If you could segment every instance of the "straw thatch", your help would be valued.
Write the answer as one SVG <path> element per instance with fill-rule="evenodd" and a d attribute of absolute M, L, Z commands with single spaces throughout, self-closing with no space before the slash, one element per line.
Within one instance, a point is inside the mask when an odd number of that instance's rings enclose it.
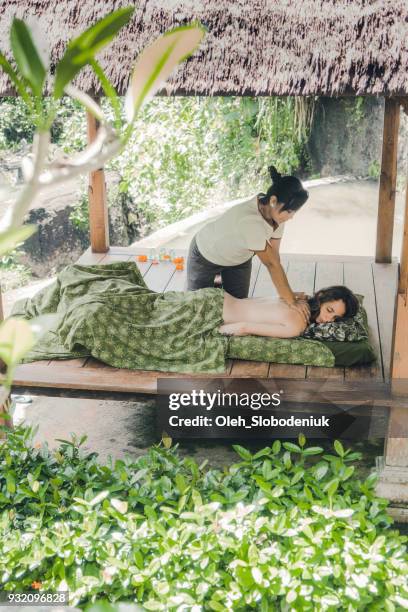
<path fill-rule="evenodd" d="M 408 94 L 408 0 L 244 0 L 141 0 L 136 6 L 135 14 L 130 24 L 100 57 L 108 75 L 121 93 L 125 92 L 133 60 L 141 49 L 162 32 L 176 25 L 198 20 L 207 26 L 208 33 L 201 47 L 185 65 L 181 66 L 166 87 L 165 92 L 207 95 L 228 94 L 277 95 Z M 54 60 L 60 57 L 68 40 L 111 10 L 132 3 L 125 0 L 2 0 L 0 8 L 0 49 L 8 51 L 8 31 L 13 14 L 25 18 L 38 17 L 48 39 Z M 100 90 L 90 71 L 84 70 L 77 82 L 82 89 L 96 93 Z M 0 95 L 10 90 L 4 74 L 0 79 Z"/>

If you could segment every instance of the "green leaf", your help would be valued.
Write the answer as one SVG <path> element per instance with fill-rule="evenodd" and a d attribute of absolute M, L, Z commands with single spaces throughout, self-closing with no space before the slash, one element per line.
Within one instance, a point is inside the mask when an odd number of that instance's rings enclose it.
<path fill-rule="evenodd" d="M 298 445 L 288 442 L 284 442 L 283 445 L 283 447 L 287 450 L 291 452 L 300 453 L 302 452 L 302 450 Z"/>
<path fill-rule="evenodd" d="M 275 440 L 272 446 L 272 451 L 275 455 L 279 453 L 281 449 L 281 444 L 280 440 Z"/>
<path fill-rule="evenodd" d="M 354 514 L 354 510 L 350 508 L 345 508 L 347 509 L 341 509 L 333 511 L 333 516 L 334 516 L 338 518 L 348 518 Z"/>
<path fill-rule="evenodd" d="M 0 358 L 5 362 L 7 366 L 11 367 L 17 364 L 34 345 L 35 343 L 34 335 L 29 323 L 26 320 L 9 318 L 0 325 Z"/>
<path fill-rule="evenodd" d="M 13 229 L 8 230 L 0 233 L 0 257 L 6 253 L 11 251 L 21 243 L 31 236 L 37 229 L 35 225 L 23 225 L 23 226 Z"/>
<path fill-rule="evenodd" d="M 65 86 L 69 84 L 83 67 L 87 65 L 94 57 L 97 52 L 111 41 L 122 27 L 127 24 L 134 11 L 134 7 L 126 7 L 110 13 L 69 43 L 64 55 L 57 65 L 56 70 L 54 89 L 54 97 L 59 98 L 63 95 Z"/>
<path fill-rule="evenodd" d="M 194 489 L 193 489 L 191 494 L 192 496 L 193 503 L 195 508 L 199 508 L 202 507 L 203 503 L 201 495 L 198 490 Z"/>
<path fill-rule="evenodd" d="M 329 468 L 328 464 L 325 462 L 319 462 L 314 468 L 314 475 L 317 480 L 321 480 L 326 474 Z"/>
<path fill-rule="evenodd" d="M 39 488 L 40 488 L 40 484 L 38 480 L 35 480 L 30 484 L 31 488 L 34 493 L 38 492 Z"/>
<path fill-rule="evenodd" d="M 345 453 L 343 446 L 339 440 L 335 440 L 334 443 L 334 447 L 337 453 L 340 457 L 344 457 Z"/>
<path fill-rule="evenodd" d="M 255 544 L 251 543 L 248 549 L 248 559 L 249 563 L 253 566 L 256 565 L 259 559 L 259 553 L 258 549 Z"/>
<path fill-rule="evenodd" d="M 308 447 L 303 450 L 303 454 L 306 456 L 315 455 L 322 453 L 324 450 L 323 448 L 319 447 Z"/>
<path fill-rule="evenodd" d="M 305 470 L 299 470 L 293 477 L 291 481 L 291 485 L 297 484 L 303 477 L 305 472 L 303 471 Z"/>
<path fill-rule="evenodd" d="M 374 486 L 378 479 L 378 474 L 377 472 L 373 472 L 367 477 L 364 484 L 369 488 L 371 488 Z"/>
<path fill-rule="evenodd" d="M 272 485 L 264 480 L 261 476 L 257 475 L 252 475 L 252 477 L 256 482 L 258 484 L 259 488 L 268 493 L 270 493 L 272 488 Z"/>
<path fill-rule="evenodd" d="M 329 497 L 332 497 L 337 490 L 337 489 L 339 485 L 339 478 L 335 478 L 333 479 L 324 485 L 323 490 L 327 493 Z"/>
<path fill-rule="evenodd" d="M 88 111 L 95 117 L 100 121 L 104 121 L 104 115 L 101 107 L 97 104 L 93 98 L 72 85 L 67 85 L 65 88 L 65 93 L 77 101 Z"/>
<path fill-rule="evenodd" d="M 187 483 L 186 483 L 185 479 L 181 473 L 177 473 L 179 474 L 176 474 L 175 481 L 177 488 L 182 496 L 188 487 Z"/>
<path fill-rule="evenodd" d="M 344 481 L 351 477 L 353 474 L 355 470 L 355 467 L 353 466 L 348 466 L 344 471 L 343 475 L 341 477 L 342 480 Z"/>
<path fill-rule="evenodd" d="M 128 503 L 125 501 L 114 498 L 113 497 L 110 501 L 111 504 L 115 510 L 122 514 L 126 514 L 126 513 L 128 509 Z"/>
<path fill-rule="evenodd" d="M 30 85 L 34 95 L 40 98 L 42 94 L 43 87 L 46 75 L 46 70 L 35 45 L 30 31 L 26 24 L 18 18 L 14 17 L 10 33 L 10 40 L 11 46 L 16 63 L 21 73 Z"/>
<path fill-rule="evenodd" d="M 137 60 L 133 70 L 130 83 L 125 100 L 125 110 L 128 121 L 132 121 L 145 100 L 154 96 L 163 83 L 170 75 L 176 66 L 183 61 L 196 50 L 206 32 L 202 26 L 194 24 L 174 28 L 160 37 L 141 53 Z"/>
<path fill-rule="evenodd" d="M 246 461 L 250 461 L 252 460 L 252 456 L 250 452 L 246 449 L 243 447 L 239 445 L 232 445 L 233 449 L 237 452 L 238 455 Z"/>
<path fill-rule="evenodd" d="M 271 451 L 269 447 L 265 447 L 256 453 L 253 457 L 254 460 L 261 458 L 261 457 L 269 455 Z"/>
<path fill-rule="evenodd" d="M 109 496 L 110 492 L 108 491 L 102 491 L 94 497 L 90 502 L 89 500 L 89 504 L 91 507 L 99 503 Z"/>
<path fill-rule="evenodd" d="M 8 76 L 15 88 L 17 92 L 28 105 L 30 105 L 30 99 L 27 91 L 24 85 L 19 77 L 16 72 L 6 58 L 4 54 L 0 50 L 0 66 Z"/>
<path fill-rule="evenodd" d="M 14 494 L 16 490 L 16 484 L 14 476 L 10 473 L 7 473 L 6 478 L 6 487 L 8 492 L 12 494 Z"/>
<path fill-rule="evenodd" d="M 211 600 L 209 603 L 209 607 L 216 612 L 225 612 L 225 609 L 223 605 L 222 605 L 218 602 L 214 600 Z"/>
<path fill-rule="evenodd" d="M 277 498 L 283 495 L 284 491 L 283 487 L 282 486 L 278 486 L 271 490 L 270 494 L 273 498 Z"/>
<path fill-rule="evenodd" d="M 306 439 L 303 433 L 300 433 L 298 437 L 299 446 L 303 448 L 304 447 L 306 443 Z"/>
<path fill-rule="evenodd" d="M 263 581 L 263 576 L 261 570 L 257 567 L 253 567 L 251 571 L 252 575 L 253 578 L 256 584 L 261 585 L 262 585 Z"/>

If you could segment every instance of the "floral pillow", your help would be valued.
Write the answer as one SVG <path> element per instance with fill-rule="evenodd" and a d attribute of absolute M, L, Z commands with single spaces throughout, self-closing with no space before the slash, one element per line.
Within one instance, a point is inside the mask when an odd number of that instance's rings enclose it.
<path fill-rule="evenodd" d="M 335 322 L 321 324 L 313 323 L 308 326 L 302 335 L 305 338 L 317 340 L 332 341 L 348 341 L 353 342 L 367 339 L 369 334 L 368 329 L 368 325 L 367 314 L 363 306 L 363 295 L 357 295 L 360 306 L 355 316 Z"/>

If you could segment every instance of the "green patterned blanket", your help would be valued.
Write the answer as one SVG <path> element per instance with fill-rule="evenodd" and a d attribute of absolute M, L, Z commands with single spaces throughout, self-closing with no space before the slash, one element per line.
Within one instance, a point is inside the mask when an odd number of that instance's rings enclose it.
<path fill-rule="evenodd" d="M 211 288 L 190 292 L 175 292 L 157 293 L 147 288 L 135 262 L 119 262 L 114 264 L 93 266 L 70 265 L 59 274 L 56 281 L 33 297 L 16 303 L 12 314 L 28 319 L 53 312 L 56 316 L 53 326 L 26 357 L 25 362 L 40 359 L 65 359 L 90 355 L 112 366 L 120 368 L 154 370 L 185 373 L 219 373 L 225 371 L 225 357 L 328 366 L 334 366 L 334 355 L 318 342 L 304 339 L 288 340 L 255 337 L 227 338 L 217 331 L 222 322 L 223 291 Z"/>

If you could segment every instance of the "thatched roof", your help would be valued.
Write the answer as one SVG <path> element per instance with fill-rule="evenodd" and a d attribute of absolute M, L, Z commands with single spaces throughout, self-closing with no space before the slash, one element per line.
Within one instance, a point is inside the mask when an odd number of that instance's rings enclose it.
<path fill-rule="evenodd" d="M 165 88 L 167 93 L 210 95 L 224 94 L 281 95 L 408 94 L 408 0 L 161 0 L 139 0 L 131 23 L 106 50 L 100 54 L 101 63 L 120 92 L 124 94 L 132 64 L 139 51 L 160 33 L 176 25 L 198 20 L 207 26 L 208 33 L 201 47 L 185 65 L 181 66 Z M 8 32 L 12 16 L 40 18 L 42 27 L 47 34 L 54 60 L 60 57 L 68 39 L 112 10 L 132 3 L 126 0 L 2 0 L 0 8 L 0 49 L 8 52 Z M 89 71 L 83 71 L 76 83 L 86 91 L 95 91 L 96 82 Z M 0 78 L 0 95 L 9 92 L 7 78 L 3 74 Z"/>

